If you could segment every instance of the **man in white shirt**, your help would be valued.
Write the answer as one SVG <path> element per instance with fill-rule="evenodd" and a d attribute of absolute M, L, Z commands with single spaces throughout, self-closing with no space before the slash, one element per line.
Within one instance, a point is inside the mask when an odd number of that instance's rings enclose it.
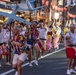
<path fill-rule="evenodd" d="M 70 26 L 70 31 L 65 35 L 66 41 L 66 55 L 68 59 L 68 65 L 67 70 L 67 74 L 71 74 L 72 72 L 75 73 L 76 73 L 76 71 L 74 71 L 74 67 L 76 60 L 74 58 L 75 58 L 75 54 L 76 52 L 74 48 L 76 37 L 75 32 L 74 34 L 75 26 L 76 25 L 72 24 Z M 72 64 L 73 58 L 74 60 L 73 65 Z M 72 66 L 72 67 L 71 68 L 71 66 Z"/>
<path fill-rule="evenodd" d="M 45 50 L 46 50 L 46 42 L 48 29 L 44 27 L 43 28 L 43 23 L 41 23 L 43 22 L 39 23 L 39 28 L 37 29 L 39 32 L 39 37 L 42 43 Z"/>

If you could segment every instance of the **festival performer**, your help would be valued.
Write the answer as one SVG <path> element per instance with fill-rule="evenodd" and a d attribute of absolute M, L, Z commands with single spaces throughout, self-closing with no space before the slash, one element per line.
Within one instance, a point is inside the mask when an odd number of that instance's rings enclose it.
<path fill-rule="evenodd" d="M 66 45 L 65 44 L 66 48 L 66 55 L 68 59 L 67 74 L 76 73 L 76 71 L 74 69 L 75 66 L 74 65 L 76 60 L 73 58 L 75 58 L 75 54 L 76 52 L 74 48 L 74 47 L 76 43 L 76 34 L 74 32 L 75 26 L 76 25 L 72 24 L 70 26 L 70 31 L 65 35 Z M 74 62 L 72 61 L 74 60 Z M 73 62 L 73 65 L 72 63 Z"/>
<path fill-rule="evenodd" d="M 26 26 L 25 34 L 24 34 L 27 40 L 27 44 L 28 50 L 27 52 L 28 56 L 29 66 L 32 67 L 33 66 L 31 62 L 31 57 L 32 51 L 32 47 L 33 41 L 32 43 L 32 38 L 31 33 L 32 35 L 31 28 L 30 26 Z"/>
<path fill-rule="evenodd" d="M 52 46 L 52 31 L 51 27 L 52 26 L 48 27 L 48 30 L 46 42 L 46 49 L 49 50 L 50 53 Z"/>
<path fill-rule="evenodd" d="M 3 59 L 5 55 L 6 57 L 6 65 L 11 65 L 9 61 L 9 52 L 7 43 L 4 42 L 2 45 L 2 53 Z"/>
<path fill-rule="evenodd" d="M 74 62 L 73 66 L 75 71 L 76 71 L 76 52 L 75 54 L 74 58 Z M 76 26 L 75 24 L 74 34 L 76 37 Z M 76 51 L 76 45 L 72 48 L 75 50 Z M 76 39 L 73 41 L 76 43 Z"/>
<path fill-rule="evenodd" d="M 4 53 L 3 51 L 3 55 L 7 56 L 6 57 L 6 62 L 7 60 L 6 65 L 12 65 L 10 64 L 11 58 L 11 51 L 8 47 L 8 43 L 10 38 L 10 29 L 8 27 L 4 26 L 2 30 L 2 41 L 3 45 L 2 45 Z M 11 34 L 12 34 L 12 33 L 11 32 Z"/>
<path fill-rule="evenodd" d="M 55 50 L 59 49 L 59 44 L 58 43 L 60 38 L 61 30 L 61 29 L 58 24 L 53 24 L 54 31 L 53 38 L 53 42 L 54 48 Z"/>
<path fill-rule="evenodd" d="M 27 55 L 25 49 L 25 38 L 21 35 L 18 34 L 20 33 L 18 27 L 19 26 L 14 26 L 13 35 L 10 41 L 13 47 L 13 48 L 15 51 L 13 59 L 13 64 L 12 62 L 13 66 L 13 67 L 16 71 L 15 75 L 21 75 L 22 69 L 22 67 L 21 67 L 23 63 L 25 60 L 26 58 L 27 60 Z"/>
<path fill-rule="evenodd" d="M 36 53 L 35 59 L 34 63 L 38 66 L 39 64 L 38 63 L 38 59 L 40 55 L 40 48 L 38 44 L 39 40 L 39 31 L 37 29 L 37 23 L 36 22 L 32 22 L 34 23 L 31 25 L 32 29 L 31 27 L 32 31 L 31 29 L 32 32 L 31 37 L 32 35 L 33 45 L 34 49 L 35 47 Z"/>
<path fill-rule="evenodd" d="M 38 26 L 39 24 L 39 28 L 37 29 L 39 32 L 39 38 L 42 44 L 42 47 L 45 48 L 41 51 L 43 51 L 42 54 L 43 56 L 43 54 L 46 49 L 46 42 L 48 29 L 45 27 L 44 26 L 43 22 L 39 22 Z"/>

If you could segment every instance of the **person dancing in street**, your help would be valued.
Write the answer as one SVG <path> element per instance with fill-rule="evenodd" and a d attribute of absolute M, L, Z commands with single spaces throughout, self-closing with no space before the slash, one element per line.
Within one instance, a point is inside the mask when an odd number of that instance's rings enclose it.
<path fill-rule="evenodd" d="M 13 64 L 12 62 L 13 66 L 13 67 L 16 71 L 15 75 L 21 75 L 22 69 L 22 67 L 21 67 L 23 63 L 27 58 L 27 53 L 26 53 L 24 48 L 23 47 L 25 43 L 24 40 L 25 42 L 25 38 L 21 35 L 19 35 L 19 31 L 18 26 L 14 26 L 13 35 L 10 41 L 13 47 L 13 48 L 15 51 L 13 59 Z"/>
<path fill-rule="evenodd" d="M 76 73 L 76 71 L 74 69 L 74 65 L 76 60 L 73 58 L 75 58 L 75 54 L 76 52 L 74 48 L 75 41 L 76 39 L 76 35 L 74 34 L 75 26 L 76 25 L 72 24 L 70 26 L 70 31 L 65 35 L 66 45 L 65 44 L 66 48 L 66 55 L 68 59 L 67 74 L 68 75 L 72 73 Z M 74 62 L 72 61 L 74 60 Z M 73 62 L 73 65 L 72 63 Z"/>

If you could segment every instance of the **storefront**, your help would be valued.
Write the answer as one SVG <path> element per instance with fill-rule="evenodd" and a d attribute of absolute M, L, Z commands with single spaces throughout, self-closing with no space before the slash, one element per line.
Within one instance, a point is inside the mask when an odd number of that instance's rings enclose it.
<path fill-rule="evenodd" d="M 36 20 L 43 20 L 45 22 L 49 20 L 49 9 L 48 4 L 49 6 L 49 0 L 40 0 L 39 4 L 40 2 L 40 6 L 46 6 L 44 8 L 39 10 L 38 13 L 37 17 L 38 19 Z"/>
<path fill-rule="evenodd" d="M 18 16 L 25 19 L 26 20 L 30 21 L 31 20 L 37 20 L 38 21 L 42 19 L 42 20 L 47 21 L 49 16 L 48 7 L 46 6 L 47 7 L 42 8 L 44 9 L 36 10 L 36 12 L 34 11 L 30 11 L 22 10 L 18 10 L 16 16 Z M 44 0 L 37 0 L 39 1 L 36 0 L 34 4 L 34 2 L 32 2 L 32 6 L 35 8 L 40 6 L 45 4 L 41 2 Z M 12 10 L 6 9 L 8 10 L 4 9 L 0 11 L 10 13 L 12 13 Z M 49 1 L 48 3 L 48 0 L 46 0 L 45 5 L 48 5 Z M 23 3 L 20 7 L 23 8 L 27 6 L 25 5 L 24 7 Z M 2 0 L 5 1 L 10 2 L 10 0 Z M 30 1 L 31 1 L 33 0 L 28 0 Z M 17 1 L 19 0 L 14 0 Z M 20 13 L 19 14 L 19 12 L 20 12 Z M 6 20 L 5 19 L 5 21 L 6 21 Z M 26 1 L 27 1 L 27 0 L 26 0 Z"/>

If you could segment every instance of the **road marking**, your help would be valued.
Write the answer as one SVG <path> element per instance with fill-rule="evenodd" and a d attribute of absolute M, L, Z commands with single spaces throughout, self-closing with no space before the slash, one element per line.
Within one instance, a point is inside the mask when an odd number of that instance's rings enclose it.
<path fill-rule="evenodd" d="M 45 55 L 39 58 L 39 60 L 40 60 L 51 55 L 61 51 L 65 49 L 66 48 L 62 48 L 62 49 L 55 51 L 51 53 Z M 16 70 L 12 69 L 8 71 L 1 74 L 0 75 L 6 75 Z M 26 63 L 21 66 L 24 67 L 30 64 L 28 63 Z M 32 64 L 35 60 L 32 60 L 34 61 L 31 61 Z"/>

